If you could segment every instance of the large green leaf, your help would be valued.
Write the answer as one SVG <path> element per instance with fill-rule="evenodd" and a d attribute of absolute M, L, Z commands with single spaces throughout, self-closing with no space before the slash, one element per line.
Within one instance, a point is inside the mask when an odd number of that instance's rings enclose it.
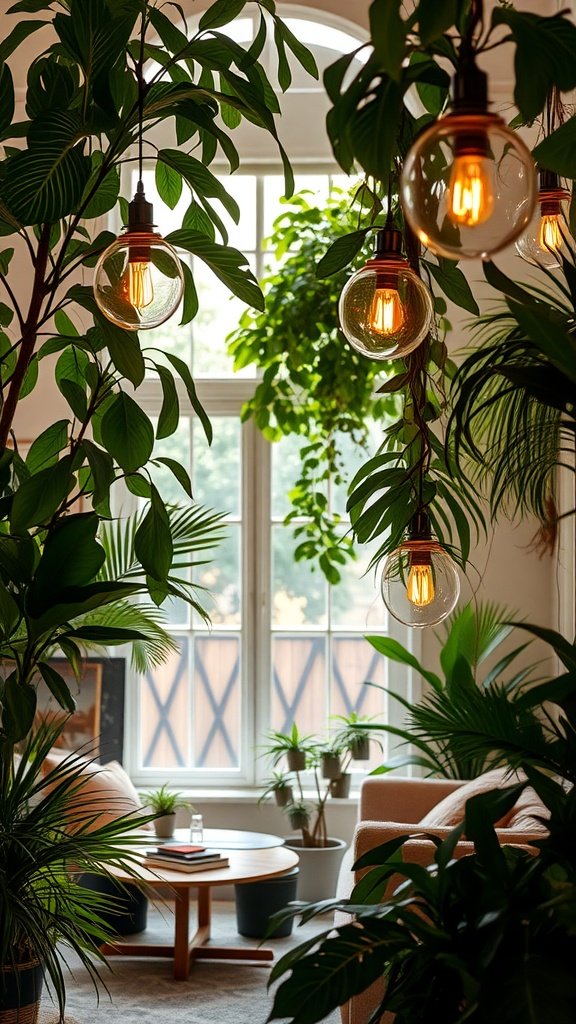
<path fill-rule="evenodd" d="M 576 178 L 576 118 L 572 117 L 540 142 L 533 151 L 534 158 L 541 167 L 548 169 L 570 179 Z"/>
<path fill-rule="evenodd" d="M 425 669 L 414 655 L 393 638 L 380 636 L 366 636 L 366 640 L 380 653 L 394 661 L 408 666 L 416 670 L 436 690 L 442 690 L 442 682 L 436 674 Z"/>
<path fill-rule="evenodd" d="M 435 40 L 455 24 L 458 10 L 458 0 L 444 0 L 440 2 L 436 0 L 420 0 L 417 8 L 419 32 L 422 43 L 426 46 Z"/>
<path fill-rule="evenodd" d="M 48 663 L 40 661 L 38 664 L 38 668 L 48 688 L 57 701 L 59 705 L 72 714 L 76 709 L 76 703 L 64 678 Z"/>
<path fill-rule="evenodd" d="M 405 45 L 407 26 L 401 16 L 402 0 L 373 0 L 370 6 L 369 12 L 371 36 L 374 43 L 375 51 L 383 70 L 393 79 L 398 82 L 405 53 Z"/>
<path fill-rule="evenodd" d="M 9 128 L 14 116 L 14 107 L 15 103 L 13 79 L 10 69 L 6 64 L 0 65 L 0 134 Z"/>
<path fill-rule="evenodd" d="M 112 361 L 117 370 L 137 388 L 142 382 L 145 375 L 145 366 L 137 332 L 124 330 L 120 327 L 114 324 L 101 314 L 96 314 L 95 320 L 104 338 Z"/>
<path fill-rule="evenodd" d="M 39 637 L 58 628 L 96 608 L 130 597 L 140 592 L 142 588 L 136 584 L 106 582 L 92 584 L 82 587 L 69 588 L 65 591 L 60 592 L 58 602 L 54 602 L 38 618 L 30 618 L 30 632 L 33 637 Z M 74 635 L 68 630 L 66 635 Z"/>
<path fill-rule="evenodd" d="M 215 0 L 200 18 L 199 27 L 201 31 L 209 29 L 214 29 L 228 24 L 232 21 L 239 15 L 246 5 L 247 0 Z"/>
<path fill-rule="evenodd" d="M 335 240 L 317 265 L 316 270 L 316 276 L 320 279 L 328 277 L 350 264 L 364 246 L 369 227 L 343 235 Z"/>
<path fill-rule="evenodd" d="M 26 457 L 26 465 L 32 475 L 53 464 L 57 461 L 59 453 L 68 446 L 68 431 L 70 424 L 70 420 L 58 420 L 52 424 L 35 439 L 30 447 Z"/>
<path fill-rule="evenodd" d="M 105 560 L 105 552 L 102 546 L 96 539 L 100 519 L 95 513 L 89 512 L 66 517 L 49 533 L 44 544 L 43 552 L 35 573 L 35 581 L 30 593 L 30 611 L 37 618 L 54 601 L 58 601 L 59 595 L 66 588 L 85 586 L 95 579 Z"/>
<path fill-rule="evenodd" d="M 551 89 L 555 85 L 562 91 L 570 91 L 576 84 L 576 63 L 574 56 L 576 49 L 576 27 L 564 16 L 542 17 L 538 15 L 516 10 L 509 6 L 496 8 L 492 15 L 492 24 L 497 25 L 505 24 L 510 28 L 516 46 L 515 63 L 516 82 L 514 95 L 517 106 L 526 121 L 532 121 L 543 109 Z"/>
<path fill-rule="evenodd" d="M 11 521 L 12 529 L 18 531 L 48 522 L 67 497 L 74 484 L 74 477 L 71 470 L 71 456 L 66 456 L 58 462 L 39 472 L 22 483 L 15 494 L 11 511 Z"/>
<path fill-rule="evenodd" d="M 149 508 L 137 529 L 134 538 L 134 548 L 136 555 L 147 574 L 156 580 L 163 581 L 167 579 L 173 561 L 173 545 L 169 517 L 163 502 L 156 488 L 152 486 L 151 493 L 151 499 Z"/>
<path fill-rule="evenodd" d="M 154 431 L 150 420 L 137 403 L 123 391 L 115 396 L 102 417 L 101 428 L 102 441 L 109 453 L 113 456 L 124 471 L 133 472 L 146 464 L 152 453 L 154 442 Z"/>
<path fill-rule="evenodd" d="M 201 259 L 225 285 L 232 292 L 248 305 L 263 311 L 265 307 L 264 297 L 254 275 L 248 267 L 248 262 L 245 256 L 234 248 L 223 246 L 211 241 L 204 235 L 191 230 L 181 229 L 170 233 L 165 239 L 171 244 L 184 249 Z"/>
<path fill-rule="evenodd" d="M 480 311 L 469 284 L 464 274 L 453 261 L 440 258 L 438 264 L 430 260 L 423 261 L 447 298 L 463 309 L 478 316 Z"/>
<path fill-rule="evenodd" d="M 5 178 L 2 186 L 2 195 L 13 215 L 24 225 L 58 221 L 76 210 L 91 173 L 91 161 L 84 155 L 80 141 L 86 135 L 76 114 L 60 110 L 44 115 L 31 125 L 28 140 L 30 148 L 17 154 L 7 161 Z"/>
<path fill-rule="evenodd" d="M 162 163 L 173 169 L 186 180 L 192 190 L 200 195 L 218 199 L 236 223 L 238 223 L 240 212 L 237 202 L 230 194 L 219 179 L 199 160 L 189 155 L 176 150 L 165 149 L 158 152 L 158 160 Z"/>
<path fill-rule="evenodd" d="M 24 739 L 31 730 L 36 712 L 37 700 L 35 688 L 21 681 L 14 671 L 6 680 L 3 693 L 3 701 L 4 707 L 2 723 L 3 728 L 13 743 Z"/>

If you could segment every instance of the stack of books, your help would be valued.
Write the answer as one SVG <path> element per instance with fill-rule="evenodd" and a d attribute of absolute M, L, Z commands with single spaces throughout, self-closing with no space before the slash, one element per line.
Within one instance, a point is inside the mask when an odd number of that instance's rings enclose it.
<path fill-rule="evenodd" d="M 182 871 L 188 873 L 225 867 L 229 865 L 229 859 L 218 852 L 199 845 L 170 843 L 161 845 L 154 850 L 146 851 L 146 867 Z"/>

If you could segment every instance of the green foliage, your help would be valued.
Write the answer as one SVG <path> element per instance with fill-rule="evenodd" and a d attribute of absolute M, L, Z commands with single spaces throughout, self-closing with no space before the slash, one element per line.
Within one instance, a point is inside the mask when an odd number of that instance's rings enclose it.
<path fill-rule="evenodd" d="M 527 1019 L 538 1024 L 551 1020 L 570 1024 L 576 1010 L 572 963 L 576 948 L 573 924 L 576 910 L 576 878 L 568 844 L 573 843 L 576 800 L 573 790 L 559 810 L 557 790 L 551 792 L 542 776 L 530 779 L 552 811 L 550 840 L 538 840 L 539 856 L 522 847 L 499 846 L 492 824 L 510 810 L 525 785 L 521 784 L 479 795 L 467 801 L 465 820 L 442 841 L 429 837 L 437 848 L 428 870 L 417 863 L 401 863 L 400 851 L 409 836 L 402 835 L 359 858 L 354 868 L 366 869 L 347 902 L 334 901 L 332 907 L 354 914 L 356 920 L 325 931 L 285 955 L 272 969 L 271 983 L 285 977 L 276 990 L 269 1020 L 286 1019 L 295 1024 L 313 1024 L 377 980 L 385 979 L 386 987 L 373 1019 L 378 1019 L 387 1010 L 399 1024 L 424 1024 L 431 1020 L 457 1024 L 465 1020 L 481 1023 L 493 1019 L 506 1024 L 516 1024 Z M 452 852 L 464 833 L 471 842 L 473 854 L 454 858 Z M 305 909 L 303 921 L 327 909 L 325 903 Z M 390 886 L 391 878 L 400 875 L 403 883 Z"/>
<path fill-rule="evenodd" d="M 450 778 L 471 779 L 482 773 L 495 757 L 491 751 L 469 752 L 461 749 L 452 732 L 452 722 L 462 713 L 468 723 L 480 723 L 489 710 L 501 716 L 499 735 L 504 737 L 507 729 L 515 728 L 520 705 L 517 701 L 523 687 L 535 682 L 534 665 L 522 668 L 501 682 L 502 677 L 527 645 L 521 644 L 500 657 L 490 670 L 481 678 L 480 669 L 483 663 L 507 638 L 513 629 L 509 621 L 513 613 L 493 603 L 480 603 L 477 607 L 470 603 L 444 623 L 444 637 L 440 655 L 443 678 L 425 668 L 411 652 L 393 638 L 381 636 L 367 636 L 370 644 L 386 658 L 414 669 L 432 688 L 419 702 L 412 703 L 393 691 L 389 694 L 402 705 L 406 712 L 406 724 L 402 727 L 381 723 L 372 725 L 372 729 L 397 737 L 402 745 L 416 748 L 393 757 L 375 770 L 373 774 L 380 774 L 409 765 L 416 765 L 428 774 Z"/>
<path fill-rule="evenodd" d="M 156 816 L 160 816 L 172 814 L 179 808 L 190 808 L 189 801 L 186 801 L 179 792 L 171 791 L 166 783 L 158 789 L 144 793 L 142 797 L 144 803 L 150 807 Z"/>
<path fill-rule="evenodd" d="M 137 875 L 137 858 L 134 853 L 135 838 L 132 833 L 152 819 L 149 815 L 124 815 L 105 825 L 98 822 L 100 810 L 96 808 L 87 813 L 83 806 L 82 788 L 85 783 L 85 763 L 72 755 L 45 774 L 43 763 L 45 756 L 58 739 L 65 723 L 43 725 L 35 735 L 30 734 L 21 751 L 21 758 L 14 766 L 3 743 L 0 749 L 0 820 L 2 824 L 2 841 L 0 847 L 0 964 L 26 962 L 32 955 L 39 958 L 51 982 L 61 1015 L 64 1011 L 65 993 L 64 966 L 68 950 L 73 950 L 96 985 L 104 958 L 99 946 L 113 938 L 101 915 L 118 912 L 112 899 L 85 889 L 78 882 L 78 872 L 90 871 L 107 874 L 112 866 Z M 110 810 L 103 802 L 101 812 Z"/>
<path fill-rule="evenodd" d="M 188 471 L 172 459 L 154 459 L 155 441 L 172 436 L 178 427 L 180 381 L 210 444 L 213 433 L 188 366 L 175 355 L 158 364 L 138 333 L 121 330 L 99 312 L 89 283 L 96 261 L 112 240 L 111 232 L 98 229 L 96 220 L 116 208 L 125 222 L 127 201 L 120 193 L 120 171 L 136 144 L 141 116 L 145 130 L 162 123 L 168 143 L 156 156 L 159 195 L 173 208 L 184 190 L 191 204 L 180 228 L 172 234 L 175 244 L 204 261 L 232 293 L 261 309 L 263 297 L 245 256 L 229 246 L 218 203 L 237 221 L 239 210 L 208 166 L 222 154 L 233 171 L 240 164 L 230 129 L 244 119 L 276 138 L 277 95 L 259 58 L 272 26 L 284 84 L 286 49 L 309 71 L 315 71 L 311 56 L 278 20 L 273 0 L 255 0 L 261 19 L 257 42 L 246 49 L 219 31 L 242 11 L 245 1 L 216 0 L 202 15 L 198 29 L 189 29 L 178 4 L 157 5 L 155 0 L 67 0 L 63 3 L 20 0 L 7 13 L 44 15 L 18 23 L 0 40 L 0 235 L 7 237 L 0 256 L 0 777 L 0 964 L 27 954 L 43 959 L 63 1016 L 65 996 L 58 942 L 71 946 L 94 977 L 104 934 L 97 913 L 105 905 L 78 888 L 69 870 L 90 867 L 106 873 L 106 864 L 126 864 L 127 819 L 89 833 L 90 822 L 77 805 L 71 832 L 63 829 L 65 806 L 80 788 L 75 766 L 41 780 L 41 762 L 57 734 L 46 731 L 37 742 L 30 735 L 36 712 L 36 683 L 42 677 L 59 706 L 72 712 L 75 703 L 65 680 L 46 660 L 59 647 L 76 674 L 86 647 L 132 643 L 136 667 L 157 664 L 175 648 L 159 606 L 170 597 L 181 598 L 206 620 L 200 589 L 189 583 L 189 570 L 221 537 L 221 516 L 194 504 Z M 34 439 L 27 454 L 16 447 L 15 420 L 20 400 L 32 394 L 50 367 L 66 410 Z M 40 32 L 27 77 L 24 120 L 16 123 L 12 65 L 25 66 L 20 45 Z M 110 522 L 113 493 L 120 482 L 145 503 L 140 513 L 127 523 Z M 170 470 L 182 491 L 184 506 L 168 508 L 151 477 L 157 462 Z M 148 373 L 159 376 L 164 400 L 157 424 L 145 412 L 138 391 Z M 187 266 L 181 323 L 190 323 L 199 308 L 194 277 Z M 292 171 L 279 141 L 288 195 L 292 190 Z M 15 770 L 14 748 L 23 741 L 24 757 Z M 18 287 L 12 282 L 14 251 L 18 253 Z"/>
<path fill-rule="evenodd" d="M 303 438 L 301 473 L 289 495 L 292 508 L 285 521 L 289 524 L 304 517 L 308 522 L 295 526 L 294 533 L 299 542 L 294 558 L 316 561 L 330 583 L 339 582 L 341 565 L 354 555 L 351 540 L 345 535 L 343 519 L 330 508 L 326 488 L 344 482 L 344 468 L 340 450 L 341 439 L 345 434 L 360 445 L 366 445 L 370 419 L 390 414 L 398 404 L 392 396 L 374 396 L 375 384 L 381 369 L 351 349 L 337 324 L 338 298 L 350 271 L 343 271 L 326 280 L 316 277 L 315 267 L 330 243 L 366 215 L 362 206 L 341 190 L 335 190 L 321 209 L 304 193 L 297 196 L 275 222 L 269 248 L 277 267 L 262 280 L 266 301 L 266 312 L 245 311 L 238 328 L 229 336 L 228 347 L 237 370 L 254 363 L 263 373 L 252 398 L 244 405 L 243 419 L 252 418 L 267 440 L 274 441 L 291 434 Z"/>
<path fill-rule="evenodd" d="M 556 466 L 565 462 L 562 451 L 573 444 L 576 428 L 576 344 L 572 333 L 576 298 L 576 278 L 573 264 L 565 260 L 560 276 L 547 274 L 555 288 L 525 283 L 521 286 L 508 278 L 491 263 L 484 264 L 487 279 L 505 298 L 506 306 L 481 317 L 477 334 L 477 346 L 467 357 L 457 371 L 452 386 L 452 408 L 447 434 L 458 476 L 488 493 L 494 517 L 502 510 L 535 514 L 553 537 L 556 526 L 555 491 Z"/>
<path fill-rule="evenodd" d="M 424 834 L 436 848 L 430 867 L 402 858 L 401 850 L 411 834 L 401 835 L 361 856 L 353 867 L 362 873 L 348 901 L 332 901 L 330 907 L 354 915 L 353 921 L 324 932 L 289 952 L 273 969 L 271 983 L 285 977 L 276 990 L 270 1019 L 285 1018 L 296 1024 L 313 1024 L 379 979 L 385 981 L 385 991 L 373 1019 L 390 1010 L 400 1024 L 424 1024 L 431 1019 L 460 1024 L 464 1019 L 480 1023 L 492 1019 L 512 1024 L 529 1019 L 537 1024 L 553 1019 L 568 1024 L 576 1013 L 576 992 L 573 980 L 576 908 L 574 845 L 576 838 L 576 717 L 576 647 L 555 632 L 524 624 L 522 628 L 551 644 L 566 671 L 556 678 L 527 689 L 515 700 L 502 699 L 492 685 L 483 693 L 476 687 L 477 701 L 453 700 L 447 708 L 445 735 L 457 757 L 478 757 L 522 770 L 549 813 L 548 831 L 530 842 L 531 848 L 500 844 L 492 824 L 508 814 L 526 785 L 525 781 L 473 797 L 466 802 L 464 821 L 442 839 Z M 327 910 L 326 902 L 304 908 L 303 922 Z M 464 835 L 470 845 L 455 851 Z M 283 918 L 299 912 L 285 911 Z M 550 702 L 543 713 L 542 701 Z"/>

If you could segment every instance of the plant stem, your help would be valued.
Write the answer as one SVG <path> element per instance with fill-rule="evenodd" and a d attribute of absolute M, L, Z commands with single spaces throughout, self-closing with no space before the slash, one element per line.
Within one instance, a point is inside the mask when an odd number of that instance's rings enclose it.
<path fill-rule="evenodd" d="M 37 335 L 38 323 L 45 293 L 45 277 L 49 254 L 51 225 L 43 224 L 36 256 L 34 276 L 30 305 L 22 333 L 21 345 L 16 367 L 12 377 L 0 420 L 0 448 L 5 448 L 8 440 L 24 379 L 34 353 Z"/>

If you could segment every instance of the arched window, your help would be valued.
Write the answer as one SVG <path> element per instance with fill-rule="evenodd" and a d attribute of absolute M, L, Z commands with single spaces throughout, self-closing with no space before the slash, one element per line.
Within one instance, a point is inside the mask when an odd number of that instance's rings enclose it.
<path fill-rule="evenodd" d="M 208 448 L 200 425 L 182 395 L 182 417 L 176 434 L 157 445 L 157 453 L 177 459 L 189 468 L 196 500 L 227 512 L 227 538 L 210 567 L 195 569 L 196 579 L 212 591 L 211 628 L 178 602 L 169 607 L 170 629 L 179 641 L 179 653 L 157 670 L 132 682 L 128 762 L 137 783 L 151 783 L 167 774 L 178 785 L 252 785 L 266 769 L 257 752 L 269 728 L 287 731 L 295 720 L 303 733 L 325 733 L 331 714 L 364 713 L 398 719 L 398 708 L 381 691 L 363 685 L 366 678 L 410 694 L 410 678 L 397 666 L 387 665 L 364 639 L 365 631 L 389 631 L 408 645 L 406 630 L 386 618 L 372 572 L 364 575 L 369 559 L 365 551 L 345 572 L 343 582 L 333 589 L 307 564 L 293 561 L 294 541 L 291 528 L 282 524 L 288 508 L 286 495 L 299 470 L 299 444 L 294 437 L 269 445 L 251 421 L 241 424 L 240 411 L 255 386 L 253 369 L 234 375 L 225 340 L 243 309 L 202 264 L 193 264 L 201 311 L 189 327 L 180 328 L 174 319 L 152 333 L 155 346 L 176 352 L 192 366 L 198 392 L 214 426 L 214 443 Z M 230 243 L 248 255 L 256 272 L 261 273 L 265 258 L 264 242 L 279 211 L 283 182 L 277 151 L 264 134 L 243 123 L 233 138 L 243 158 L 243 171 L 227 178 L 225 167 L 212 165 L 239 203 L 242 213 L 239 225 L 229 223 Z M 310 188 L 322 200 L 334 181 L 347 186 L 334 161 L 323 125 L 328 105 L 323 86 L 294 65 L 293 85 L 281 101 L 280 136 L 295 165 L 297 189 Z M 278 6 L 294 33 L 313 50 L 321 70 L 362 41 L 360 31 L 339 19 L 298 6 Z M 155 200 L 155 214 L 163 234 L 178 223 L 179 209 L 172 214 L 154 195 L 154 173 L 146 170 L 146 193 Z M 249 43 L 256 29 L 252 18 L 242 16 L 228 29 L 238 43 Z M 159 413 L 162 397 L 157 384 L 151 381 L 139 392 L 149 414 Z M 157 482 L 168 500 L 181 501 L 183 497 L 170 473 L 157 472 Z M 341 449 L 352 468 L 362 459 L 344 438 Z M 328 495 L 344 514 L 345 494 Z M 272 49 L 263 55 L 264 62 L 274 60 Z"/>

